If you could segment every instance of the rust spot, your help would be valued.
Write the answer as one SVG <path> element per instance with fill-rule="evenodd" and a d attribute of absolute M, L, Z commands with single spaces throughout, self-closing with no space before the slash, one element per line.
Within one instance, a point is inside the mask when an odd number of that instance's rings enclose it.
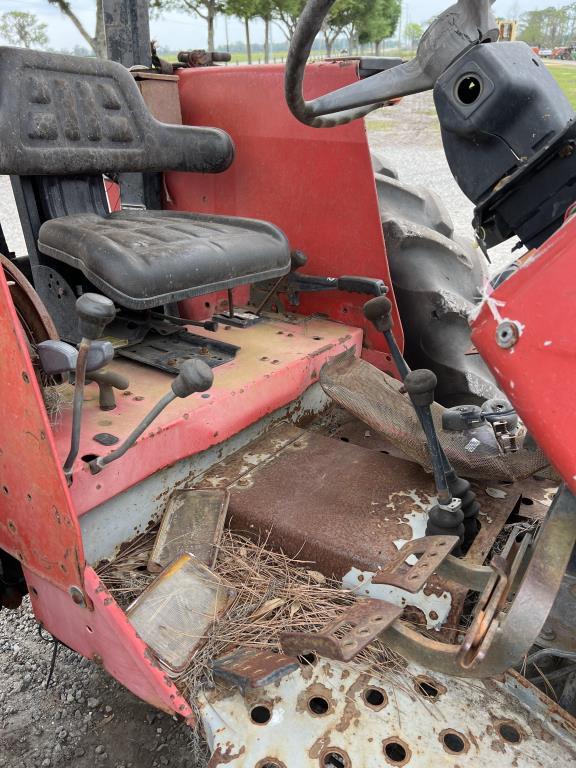
<path fill-rule="evenodd" d="M 318 717 L 324 716 L 333 712 L 335 708 L 332 692 L 328 687 L 320 683 L 314 683 L 301 692 L 298 697 L 296 706 L 296 710 L 300 712 L 308 712 L 311 716 Z"/>
<path fill-rule="evenodd" d="M 232 747 L 230 744 L 224 752 L 220 746 L 214 751 L 208 764 L 207 768 L 215 768 L 218 766 L 227 764 L 238 758 L 245 753 L 245 746 L 242 746 L 237 753 L 232 753 Z"/>
<path fill-rule="evenodd" d="M 113 598 L 109 597 L 108 597 L 104 599 L 103 604 L 104 606 L 108 606 L 114 604 L 114 602 Z"/>
<path fill-rule="evenodd" d="M 367 687 L 370 677 L 366 674 L 361 674 L 349 687 L 345 694 L 346 705 L 345 705 L 342 717 L 336 726 L 336 730 L 341 733 L 347 730 L 353 720 L 359 720 L 360 714 L 357 704 L 358 695 L 363 689 Z"/>
<path fill-rule="evenodd" d="M 318 759 L 327 749 L 327 747 L 330 742 L 330 732 L 328 732 L 319 737 L 309 749 L 308 754 L 311 759 Z"/>

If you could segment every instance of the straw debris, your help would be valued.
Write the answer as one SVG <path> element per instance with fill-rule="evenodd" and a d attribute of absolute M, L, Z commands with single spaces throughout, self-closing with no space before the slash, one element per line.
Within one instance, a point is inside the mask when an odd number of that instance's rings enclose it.
<path fill-rule="evenodd" d="M 354 595 L 312 568 L 309 563 L 266 548 L 266 541 L 256 542 L 246 536 L 225 529 L 220 543 L 214 571 L 236 590 L 237 596 L 229 611 L 211 628 L 189 667 L 176 679 L 176 684 L 194 708 L 197 695 L 206 688 L 213 686 L 212 661 L 240 647 L 259 649 L 271 647 L 280 649 L 278 635 L 283 630 L 305 631 L 318 630 L 339 617 L 343 610 L 355 601 Z M 155 575 L 147 573 L 146 566 L 156 533 L 150 532 L 138 537 L 113 561 L 99 569 L 99 576 L 117 601 L 125 608 L 154 580 Z M 376 640 L 350 663 L 379 676 L 400 671 L 405 662 Z"/>

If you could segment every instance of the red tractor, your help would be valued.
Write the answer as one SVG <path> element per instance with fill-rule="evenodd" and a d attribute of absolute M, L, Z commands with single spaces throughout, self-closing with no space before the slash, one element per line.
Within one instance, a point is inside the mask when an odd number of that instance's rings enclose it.
<path fill-rule="evenodd" d="M 0 274 L 0 606 L 15 608 L 27 592 L 38 623 L 57 640 L 92 660 L 143 700 L 204 730 L 212 755 L 210 764 L 264 768 L 467 765 L 563 766 L 575 762 L 576 476 L 574 381 L 576 125 L 573 111 L 544 66 L 523 42 L 500 46 L 490 1 L 458 0 L 425 32 L 414 61 L 353 59 L 305 65 L 332 0 L 308 0 L 285 65 L 220 67 L 197 55 L 182 55 L 178 67 L 149 62 L 143 3 L 130 5 L 142 15 L 131 31 L 109 23 L 111 62 L 12 48 L 0 48 L 0 171 L 11 176 L 29 257 L 3 258 Z M 401 184 L 384 161 L 370 156 L 362 116 L 423 90 L 433 90 L 447 159 L 461 188 L 475 204 L 474 229 L 484 251 L 514 235 L 530 250 L 521 263 L 489 282 L 479 253 L 455 239 L 450 217 L 436 198 Z M 233 616 L 257 623 L 280 606 L 272 583 L 264 609 L 241 601 L 239 585 L 222 577 L 217 553 L 224 525 L 229 536 L 249 534 L 266 551 L 302 561 L 307 580 L 330 584 L 339 613 L 324 626 L 310 606 L 287 613 L 279 630 L 258 643 L 232 643 L 210 661 L 211 677 L 192 700 L 182 682 L 212 632 Z M 105 574 L 146 536 L 146 586 L 127 603 Z M 406 660 L 395 684 L 380 667 L 362 665 L 376 643 Z M 526 679 L 544 657 L 557 704 Z"/>

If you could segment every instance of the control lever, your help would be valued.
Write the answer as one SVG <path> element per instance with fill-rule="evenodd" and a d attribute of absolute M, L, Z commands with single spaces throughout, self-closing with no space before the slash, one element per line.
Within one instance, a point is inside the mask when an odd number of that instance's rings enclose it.
<path fill-rule="evenodd" d="M 113 302 L 108 298 L 99 294 L 87 293 L 79 297 L 76 302 L 76 311 L 78 316 L 81 341 L 79 346 L 75 369 L 75 386 L 73 402 L 72 430 L 70 451 L 65 461 L 63 468 L 68 484 L 72 481 L 72 469 L 79 450 L 84 389 L 88 359 L 92 342 L 100 337 L 105 327 L 114 319 L 116 312 Z"/>
<path fill-rule="evenodd" d="M 359 276 L 326 277 L 322 276 L 306 275 L 290 273 L 288 277 L 288 285 L 287 292 L 290 303 L 294 306 L 299 306 L 299 293 L 304 292 L 310 292 L 339 291 L 369 295 L 377 297 L 381 296 L 387 292 L 387 287 L 382 279 Z"/>
<path fill-rule="evenodd" d="M 448 460 L 436 436 L 436 442 L 442 465 L 444 476 L 451 496 L 460 499 L 462 512 L 464 517 L 464 549 L 468 548 L 478 531 L 478 515 L 480 508 L 469 481 L 459 477 Z M 364 315 L 384 336 L 401 379 L 405 381 L 411 371 L 397 344 L 393 330 L 392 303 L 385 295 L 369 300 L 364 306 Z M 441 530 L 426 530 L 427 535 L 445 535 L 451 532 L 440 526 Z M 424 426 L 422 419 L 421 409 L 415 406 L 416 414 L 428 439 Z M 432 448 L 428 440 L 430 451 L 432 459 Z M 428 410 L 431 418 L 430 406 Z M 433 391 L 436 385 L 434 381 Z"/>
<path fill-rule="evenodd" d="M 99 388 L 99 406 L 101 410 L 112 410 L 116 407 L 116 403 L 113 389 L 126 390 L 130 384 L 127 378 L 114 371 L 101 371 L 114 358 L 114 348 L 111 342 L 103 340 L 92 341 L 87 357 L 86 370 L 86 381 L 96 382 Z M 75 346 L 59 340 L 47 340 L 37 345 L 37 351 L 41 366 L 44 372 L 49 375 L 68 374 L 75 370 L 79 353 Z"/>
<path fill-rule="evenodd" d="M 99 370 L 87 373 L 87 379 L 97 384 L 99 388 L 99 408 L 103 411 L 108 411 L 116 409 L 116 401 L 114 391 L 116 389 L 123 391 L 128 389 L 129 385 L 129 381 L 126 377 L 115 371 L 111 370 L 103 371 Z"/>
<path fill-rule="evenodd" d="M 307 256 L 302 251 L 296 250 L 291 252 L 290 257 L 291 266 L 290 269 L 290 275 L 302 267 L 305 266 L 308 260 Z M 258 306 L 255 311 L 255 315 L 259 316 L 268 302 L 280 286 L 283 280 L 287 277 L 284 275 L 277 279 Z"/>
<path fill-rule="evenodd" d="M 79 351 L 72 345 L 59 340 L 47 340 L 38 344 L 36 348 L 42 370 L 48 375 L 59 375 L 72 372 L 76 368 Z M 102 340 L 92 341 L 87 357 L 86 368 L 87 373 L 99 370 L 109 363 L 114 358 L 114 348 L 111 342 Z"/>
<path fill-rule="evenodd" d="M 206 363 L 200 360 L 187 360 L 181 365 L 179 374 L 172 382 L 170 391 L 162 397 L 147 415 L 119 447 L 109 454 L 97 458 L 88 463 L 92 474 L 99 473 L 107 465 L 123 456 L 135 443 L 140 436 L 166 407 L 170 403 L 178 397 L 185 398 L 194 393 L 207 391 L 213 385 L 213 371 Z"/>
<path fill-rule="evenodd" d="M 202 328 L 207 331 L 214 332 L 218 330 L 219 325 L 218 321 L 213 320 L 213 319 L 201 321 L 184 318 L 177 316 L 156 311 L 152 311 L 151 316 L 156 320 L 162 320 L 174 324 L 184 326 L 193 326 Z"/>
<path fill-rule="evenodd" d="M 426 437 L 429 450 L 437 493 L 437 502 L 428 510 L 428 521 L 426 529 L 426 535 L 456 535 L 463 544 L 465 531 L 463 523 L 462 501 L 457 497 L 453 495 L 449 488 L 444 465 L 446 460 L 439 442 L 431 412 L 431 406 L 434 401 L 434 393 L 437 382 L 437 378 L 432 371 L 425 369 L 420 369 L 407 373 L 402 391 L 407 392 L 417 414 Z M 461 554 L 456 547 L 455 554 Z"/>

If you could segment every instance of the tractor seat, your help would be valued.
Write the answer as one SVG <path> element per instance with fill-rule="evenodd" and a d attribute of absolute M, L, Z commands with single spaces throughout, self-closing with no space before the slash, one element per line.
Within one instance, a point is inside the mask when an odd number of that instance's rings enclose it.
<path fill-rule="evenodd" d="M 42 253 L 78 269 L 103 293 L 125 308 L 139 310 L 160 306 L 179 300 L 241 285 L 276 278 L 288 273 L 290 268 L 290 251 L 288 242 L 281 230 L 271 224 L 257 220 L 157 210 L 115 212 L 103 216 L 92 213 L 70 215 L 46 221 L 39 230 L 38 247 Z"/>

